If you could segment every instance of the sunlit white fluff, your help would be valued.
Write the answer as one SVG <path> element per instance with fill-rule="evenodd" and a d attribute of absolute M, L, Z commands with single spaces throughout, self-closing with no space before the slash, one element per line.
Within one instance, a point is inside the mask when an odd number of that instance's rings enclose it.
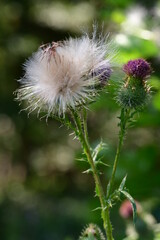
<path fill-rule="evenodd" d="M 17 100 L 24 100 L 28 101 L 28 106 L 29 112 L 33 111 L 37 109 L 38 112 L 43 111 L 47 113 L 47 115 L 53 114 L 64 115 L 68 108 L 72 108 L 74 109 L 81 104 L 85 104 L 95 96 L 97 92 L 96 88 L 98 79 L 91 74 L 96 68 L 106 65 L 109 69 L 111 65 L 110 61 L 112 57 L 110 54 L 109 44 L 106 43 L 106 38 L 96 40 L 95 35 L 90 39 L 87 34 L 80 38 L 72 39 L 74 38 L 61 42 L 48 44 L 40 47 L 37 52 L 32 55 L 29 60 L 27 60 L 24 66 L 25 72 L 24 78 L 20 79 L 21 86 L 17 93 Z"/>

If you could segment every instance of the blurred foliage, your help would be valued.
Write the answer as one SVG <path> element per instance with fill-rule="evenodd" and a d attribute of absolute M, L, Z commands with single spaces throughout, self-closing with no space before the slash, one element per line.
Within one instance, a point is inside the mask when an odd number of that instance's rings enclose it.
<path fill-rule="evenodd" d="M 60 124 L 50 118 L 46 124 L 46 119 L 38 120 L 36 115 L 32 114 L 28 120 L 26 112 L 18 112 L 25 106 L 20 106 L 15 102 L 13 93 L 19 85 L 16 80 L 23 76 L 22 64 L 41 44 L 53 41 L 62 40 L 69 36 L 80 36 L 82 29 L 91 29 L 93 21 L 96 20 L 100 27 L 103 23 L 105 32 L 110 32 L 118 51 L 118 60 L 120 65 L 129 59 L 142 57 L 150 61 L 153 69 L 153 75 L 151 81 L 153 95 L 152 101 L 144 112 L 140 114 L 134 128 L 129 131 L 122 154 L 116 179 L 118 183 L 128 172 L 127 187 L 131 193 L 141 204 L 143 209 L 154 218 L 154 223 L 147 223 L 156 228 L 157 237 L 152 233 L 146 232 L 145 239 L 152 240 L 158 240 L 158 223 L 160 219 L 160 160 L 160 149 L 159 145 L 160 135 L 160 55 L 159 51 L 160 43 L 160 31 L 159 27 L 160 21 L 160 1 L 156 0 L 149 1 L 125 0 L 93 0 L 87 1 L 74 0 L 70 1 L 38 0 L 6 0 L 0 2 L 0 111 L 0 239 L 9 240 L 61 240 L 70 240 L 77 239 L 84 225 L 90 222 L 94 222 L 102 227 L 99 212 L 90 211 L 97 207 L 98 201 L 93 195 L 94 184 L 90 175 L 81 175 L 84 168 L 80 162 L 74 160 L 81 155 L 80 146 L 64 127 L 60 128 Z M 119 109 L 114 100 L 112 84 L 107 89 L 108 94 L 103 94 L 100 98 L 91 108 L 88 120 L 91 144 L 96 145 L 102 135 L 103 140 L 108 143 L 108 148 L 103 153 L 106 163 L 112 165 L 116 147 L 118 130 L 117 126 Z M 130 239 L 127 234 L 133 229 L 128 221 L 122 220 L 118 212 L 118 204 L 112 212 L 112 220 L 115 231 L 115 240 Z M 112 168 L 106 168 L 104 178 L 108 179 Z M 140 223 L 141 232 L 144 233 L 144 225 Z"/>

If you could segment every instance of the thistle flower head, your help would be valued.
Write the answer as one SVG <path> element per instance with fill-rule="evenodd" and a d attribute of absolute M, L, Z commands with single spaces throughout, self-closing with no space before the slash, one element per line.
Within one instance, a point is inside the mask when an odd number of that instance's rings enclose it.
<path fill-rule="evenodd" d="M 28 108 L 30 112 L 35 110 L 47 112 L 47 115 L 53 114 L 64 115 L 66 111 L 70 108 L 74 109 L 78 106 L 86 104 L 92 100 L 98 93 L 97 86 L 102 84 L 109 79 L 111 72 L 111 65 L 110 61 L 112 56 L 106 59 L 106 56 L 108 52 L 109 44 L 106 43 L 106 39 L 96 39 L 94 33 L 91 39 L 87 34 L 79 38 L 66 40 L 66 41 L 42 45 L 35 54 L 34 53 L 24 65 L 25 73 L 24 77 L 20 80 L 21 86 L 17 93 L 17 100 L 24 100 L 28 101 Z"/>
<path fill-rule="evenodd" d="M 109 62 L 106 64 L 102 64 L 102 65 L 97 67 L 97 68 L 92 70 L 92 73 L 91 73 L 93 77 L 97 77 L 98 78 L 100 83 L 100 87 L 104 87 L 107 83 L 110 78 L 112 71 L 111 67 Z"/>
<path fill-rule="evenodd" d="M 90 223 L 82 232 L 81 236 L 80 236 L 79 240 L 91 240 L 89 239 L 96 240 L 105 240 L 105 238 L 101 230 L 96 224 Z"/>
<path fill-rule="evenodd" d="M 121 107 L 125 108 L 129 108 L 139 110 L 147 103 L 150 97 L 150 88 L 147 82 L 147 78 L 150 76 L 151 72 L 151 68 L 149 63 L 143 59 L 135 59 L 137 60 L 132 60 L 123 66 L 123 70 L 126 74 L 126 76 L 124 80 L 120 82 L 120 85 L 117 94 L 116 98 Z"/>
<path fill-rule="evenodd" d="M 151 68 L 149 63 L 143 59 L 135 59 L 137 60 L 132 60 L 128 61 L 128 63 L 123 66 L 123 71 L 129 76 L 134 78 L 143 80 L 147 77 L 150 76 L 151 72 Z"/>

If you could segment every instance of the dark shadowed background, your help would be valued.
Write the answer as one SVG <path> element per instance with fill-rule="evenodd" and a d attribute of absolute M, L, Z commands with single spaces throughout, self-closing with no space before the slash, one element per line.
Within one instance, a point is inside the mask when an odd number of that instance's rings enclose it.
<path fill-rule="evenodd" d="M 134 230 L 130 219 L 123 219 L 119 213 L 120 202 L 111 213 L 114 230 L 115 240 L 130 239 L 127 234 L 131 236 L 134 231 L 139 232 L 139 240 L 158 240 L 160 215 L 160 88 L 160 1 L 107 0 L 82 1 L 78 0 L 67 1 L 41 0 L 1 0 L 0 5 L 0 239 L 5 240 L 77 240 L 82 229 L 87 223 L 92 222 L 102 226 L 99 212 L 91 211 L 98 206 L 98 201 L 94 196 L 94 184 L 91 176 L 81 173 L 87 168 L 74 159 L 81 156 L 81 149 L 78 141 L 73 140 L 73 136 L 68 136 L 71 132 L 67 130 L 54 120 L 50 118 L 46 124 L 45 119 L 39 120 L 34 113 L 28 118 L 27 112 L 18 112 L 24 107 L 15 102 L 13 92 L 20 86 L 16 80 L 23 76 L 22 64 L 43 43 L 65 39 L 70 36 L 80 36 L 83 29 L 92 30 L 92 24 L 95 20 L 99 26 L 104 25 L 104 32 L 110 32 L 118 48 L 120 63 L 124 63 L 128 60 L 140 57 L 147 59 L 151 64 L 154 72 L 150 81 L 152 86 L 153 96 L 151 102 L 140 115 L 134 126 L 129 132 L 122 153 L 116 177 L 117 185 L 128 172 L 127 187 L 132 195 L 141 205 L 145 216 L 148 216 L 148 220 L 142 219 L 138 220 L 137 230 Z M 108 148 L 104 151 L 105 163 L 112 165 L 115 153 L 118 135 L 118 130 L 117 126 L 119 109 L 113 98 L 111 87 L 108 87 L 108 94 L 103 94 L 97 102 L 91 108 L 88 120 L 90 141 L 94 146 L 101 138 L 108 144 Z M 105 173 L 104 179 L 108 180 L 111 171 L 109 167 L 104 169 Z"/>

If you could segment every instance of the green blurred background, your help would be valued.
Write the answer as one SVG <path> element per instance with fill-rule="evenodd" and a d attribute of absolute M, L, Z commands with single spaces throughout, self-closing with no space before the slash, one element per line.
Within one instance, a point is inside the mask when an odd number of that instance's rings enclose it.
<path fill-rule="evenodd" d="M 153 94 L 152 101 L 139 116 L 134 126 L 129 132 L 122 153 L 116 177 L 117 185 L 128 172 L 127 185 L 131 195 L 141 204 L 144 214 L 150 220 L 139 220 L 137 229 L 133 230 L 129 220 L 123 219 L 119 213 L 120 202 L 112 211 L 111 216 L 116 240 L 127 239 L 127 234 L 131 235 L 136 230 L 140 235 L 138 239 L 159 240 L 158 233 L 154 234 L 153 229 L 158 232 L 160 217 L 160 91 L 160 53 L 159 49 L 160 43 L 160 1 L 130 0 L 99 0 L 87 1 L 74 0 L 70 1 L 38 0 L 0 0 L 0 7 L 0 240 L 72 240 L 77 239 L 84 225 L 92 221 L 102 227 L 100 212 L 91 211 L 98 206 L 98 199 L 94 198 L 94 184 L 91 176 L 81 173 L 87 168 L 74 159 L 81 156 L 81 149 L 78 141 L 73 140 L 73 136 L 68 136 L 71 132 L 64 127 L 60 128 L 60 124 L 51 118 L 46 124 L 45 119 L 39 120 L 35 114 L 31 114 L 29 118 L 26 112 L 18 113 L 22 107 L 15 102 L 13 92 L 20 86 L 16 80 L 23 76 L 22 64 L 41 44 L 53 41 L 62 40 L 70 36 L 80 36 L 83 29 L 92 30 L 92 22 L 97 22 L 99 26 L 104 25 L 104 32 L 110 32 L 118 48 L 120 63 L 124 63 L 128 60 L 140 57 L 147 59 L 151 64 L 154 71 L 151 81 Z M 108 144 L 108 148 L 104 151 L 105 163 L 112 165 L 115 153 L 118 135 L 117 120 L 119 109 L 113 98 L 113 94 L 109 86 L 107 94 L 102 94 L 98 102 L 90 108 L 88 120 L 90 141 L 94 146 L 101 138 Z M 105 168 L 103 179 L 108 180 L 112 168 Z"/>

